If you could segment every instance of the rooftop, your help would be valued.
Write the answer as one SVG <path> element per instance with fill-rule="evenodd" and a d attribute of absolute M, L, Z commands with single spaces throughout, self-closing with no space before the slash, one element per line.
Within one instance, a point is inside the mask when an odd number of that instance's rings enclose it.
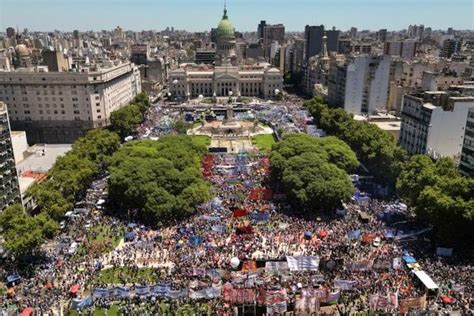
<path fill-rule="evenodd" d="M 28 149 L 29 155 L 17 165 L 17 169 L 19 174 L 21 174 L 27 171 L 30 171 L 42 173 L 47 173 L 51 168 L 54 164 L 57 158 L 63 155 L 71 149 L 72 145 L 70 144 L 64 144 L 52 145 L 48 144 L 46 145 L 36 145 Z"/>

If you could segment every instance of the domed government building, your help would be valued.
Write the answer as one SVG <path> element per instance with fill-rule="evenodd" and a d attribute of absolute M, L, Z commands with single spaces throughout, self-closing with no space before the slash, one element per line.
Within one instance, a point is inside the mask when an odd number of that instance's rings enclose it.
<path fill-rule="evenodd" d="M 236 48 L 235 29 L 227 14 L 227 10 L 225 7 L 222 19 L 218 25 L 217 30 L 216 56 L 214 65 L 183 64 L 177 69 L 170 72 L 169 77 L 170 92 L 176 97 L 181 98 L 196 98 L 201 95 L 205 97 L 215 96 L 220 97 L 232 96 L 255 97 L 270 99 L 275 97 L 277 91 L 282 91 L 283 81 L 283 74 L 276 68 L 272 68 L 269 63 L 243 64 L 239 64 L 237 58 L 235 50 Z"/>

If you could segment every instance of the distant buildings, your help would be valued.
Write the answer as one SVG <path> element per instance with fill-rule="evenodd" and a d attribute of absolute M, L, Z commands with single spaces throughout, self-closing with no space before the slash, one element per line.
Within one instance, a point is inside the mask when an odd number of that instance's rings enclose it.
<path fill-rule="evenodd" d="M 427 154 L 434 158 L 445 157 L 450 157 L 460 160 L 464 142 L 466 123 L 468 114 L 474 106 L 474 96 L 463 96 L 458 93 L 431 91 L 428 91 L 423 93 L 405 95 L 403 99 L 403 105 L 401 115 L 402 123 L 399 144 L 411 154 Z"/>
<path fill-rule="evenodd" d="M 13 151 L 10 131 L 9 118 L 6 104 L 0 101 L 0 212 L 9 205 L 16 203 L 21 203 L 21 196 L 19 186 L 17 173 L 15 165 L 15 159 Z"/>
<path fill-rule="evenodd" d="M 12 38 L 15 37 L 15 29 L 12 27 L 8 27 L 6 30 L 6 34 L 8 38 Z"/>
<path fill-rule="evenodd" d="M 264 51 L 264 57 L 268 60 L 270 57 L 270 49 L 272 44 L 276 42 L 281 45 L 284 41 L 285 35 L 285 28 L 283 24 L 270 25 L 264 24 L 262 32 L 263 32 L 261 40 L 263 45 Z M 261 25 L 260 23 L 259 30 L 260 30 Z M 261 21 L 264 22 L 266 21 Z"/>
<path fill-rule="evenodd" d="M 384 49 L 384 54 L 385 54 L 393 56 L 399 56 L 405 59 L 411 59 L 416 56 L 417 47 L 418 43 L 414 40 L 406 40 L 402 41 L 389 41 L 385 42 Z"/>
<path fill-rule="evenodd" d="M 458 52 L 459 48 L 459 41 L 452 39 L 447 39 L 443 42 L 442 49 L 440 55 L 440 57 L 447 58 L 451 58 L 454 54 Z"/>
<path fill-rule="evenodd" d="M 47 67 L 26 68 L 8 72 L 0 72 L 0 100 L 8 104 L 11 124 L 15 129 L 26 130 L 29 143 L 69 143 L 84 135 L 88 129 L 109 125 L 111 112 L 130 102 L 141 90 L 141 84 L 139 72 L 136 66 L 128 62 L 122 63 L 117 61 L 116 63 L 108 62 L 101 67 L 97 66 L 90 68 L 85 67 L 76 72 L 50 72 Z"/>
<path fill-rule="evenodd" d="M 385 111 L 387 103 L 389 87 L 390 65 L 390 56 L 385 55 L 379 56 L 360 55 L 348 57 L 345 63 L 333 65 L 328 80 L 328 103 L 333 106 L 343 107 L 347 112 L 359 115 L 362 113 L 372 114 L 381 111 Z"/>
<path fill-rule="evenodd" d="M 306 60 L 313 56 L 319 55 L 323 47 L 323 38 L 326 34 L 327 38 L 327 48 L 328 52 L 338 52 L 338 47 L 340 31 L 334 29 L 330 30 L 325 30 L 323 25 L 317 26 L 312 26 L 306 25 L 305 29 L 306 49 Z"/>

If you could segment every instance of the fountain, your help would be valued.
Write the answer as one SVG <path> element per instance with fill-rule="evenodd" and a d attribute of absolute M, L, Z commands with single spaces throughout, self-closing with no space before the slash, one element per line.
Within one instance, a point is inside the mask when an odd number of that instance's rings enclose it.
<path fill-rule="evenodd" d="M 255 119 L 251 120 L 239 120 L 235 117 L 234 106 L 230 95 L 229 102 L 226 106 L 226 114 L 224 119 L 220 121 L 203 121 L 201 125 L 195 128 L 188 130 L 188 135 L 203 135 L 211 137 L 211 147 L 227 148 L 227 152 L 233 152 L 246 151 L 254 149 L 250 137 L 261 134 L 271 134 L 274 132 L 271 128 L 260 125 L 258 123 Z"/>

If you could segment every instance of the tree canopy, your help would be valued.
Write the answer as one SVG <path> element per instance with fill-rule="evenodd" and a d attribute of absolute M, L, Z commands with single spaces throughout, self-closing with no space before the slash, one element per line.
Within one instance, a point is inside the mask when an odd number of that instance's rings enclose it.
<path fill-rule="evenodd" d="M 87 133 L 85 137 L 79 139 L 73 144 L 72 149 L 63 156 L 58 158 L 52 169 L 49 171 L 47 180 L 39 184 L 34 185 L 27 194 L 34 196 L 39 211 L 47 213 L 52 218 L 58 221 L 62 219 L 64 215 L 72 206 L 73 201 L 88 188 L 95 175 L 99 172 L 104 169 L 107 158 L 120 147 L 120 141 L 117 134 L 101 129 L 96 129 Z"/>
<path fill-rule="evenodd" d="M 414 207 L 415 213 L 420 221 L 429 223 L 435 226 L 441 238 L 447 242 L 474 242 L 474 233 L 472 229 L 474 222 L 474 179 L 461 176 L 453 160 L 445 157 L 434 162 L 426 155 L 417 155 L 410 158 L 403 167 L 397 182 L 397 188 L 401 197 Z"/>
<path fill-rule="evenodd" d="M 299 207 L 315 210 L 332 210 L 338 206 L 341 200 L 346 201 L 352 196 L 353 187 L 347 172 L 355 169 L 358 165 L 357 158 L 347 144 L 333 137 L 321 138 L 315 138 L 305 134 L 289 134 L 284 136 L 283 140 L 273 146 L 270 159 L 273 175 L 283 186 L 287 192 L 291 202 Z"/>
<path fill-rule="evenodd" d="M 8 207 L 2 212 L 0 214 L 0 225 L 5 241 L 4 247 L 7 251 L 18 259 L 22 259 L 34 253 L 43 242 L 45 238 L 52 238 L 59 229 L 58 224 L 52 220 L 44 213 L 34 217 L 27 215 L 24 211 L 21 205 L 16 204 Z"/>
<path fill-rule="evenodd" d="M 129 142 L 113 155 L 110 161 L 109 197 L 116 210 L 120 212 L 133 210 L 137 219 L 150 224 L 157 224 L 162 221 L 183 217 L 192 213 L 197 205 L 204 202 L 210 198 L 209 185 L 201 178 L 200 165 L 201 157 L 206 152 L 206 148 L 201 142 L 195 141 L 192 137 L 181 135 L 161 137 L 159 141 L 152 141 L 148 140 Z"/>
<path fill-rule="evenodd" d="M 139 125 L 143 122 L 145 118 L 145 114 L 147 110 L 150 106 L 150 102 L 148 96 L 144 93 L 139 93 L 130 104 L 120 108 L 112 112 L 110 117 L 111 125 L 111 129 L 119 134 L 123 138 L 133 133 Z"/>
<path fill-rule="evenodd" d="M 357 121 L 353 119 L 352 115 L 346 112 L 342 109 L 331 109 L 323 102 L 321 98 L 314 98 L 304 103 L 306 107 L 314 118 L 316 124 L 328 133 L 346 142 L 355 153 L 360 161 L 370 172 L 377 180 L 390 184 L 395 184 L 397 177 L 406 158 L 406 154 L 404 150 L 398 146 L 393 136 L 377 127 L 376 125 L 365 122 Z"/>

